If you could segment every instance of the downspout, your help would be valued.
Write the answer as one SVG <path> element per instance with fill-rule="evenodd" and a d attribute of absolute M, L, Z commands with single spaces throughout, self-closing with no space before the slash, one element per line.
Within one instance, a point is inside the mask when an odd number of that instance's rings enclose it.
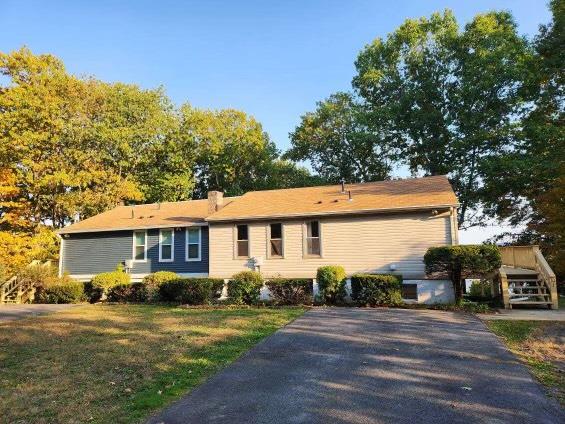
<path fill-rule="evenodd" d="M 57 233 L 57 236 L 60 240 L 59 259 L 59 263 L 58 276 L 61 277 L 63 276 L 63 264 L 64 244 L 64 239 L 61 235 Z"/>
<path fill-rule="evenodd" d="M 458 233 L 457 212 L 457 208 L 455 207 L 451 207 L 450 209 L 451 233 L 451 244 L 454 245 L 458 245 L 459 243 Z"/>

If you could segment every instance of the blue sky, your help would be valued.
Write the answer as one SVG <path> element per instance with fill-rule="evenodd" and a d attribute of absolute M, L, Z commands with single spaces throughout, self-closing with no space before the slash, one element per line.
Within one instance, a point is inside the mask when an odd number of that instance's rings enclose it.
<path fill-rule="evenodd" d="M 520 32 L 527 35 L 536 34 L 538 25 L 551 19 L 544 0 L 463 0 L 457 1 L 413 0 L 364 1 L 350 0 L 225 1 L 113 0 L 36 1 L 14 0 L 0 0 L 0 51 L 7 52 L 27 45 L 34 53 L 51 53 L 63 59 L 69 71 L 75 74 L 92 75 L 102 80 L 134 83 L 146 88 L 163 85 L 171 99 L 177 104 L 188 102 L 198 107 L 241 109 L 256 117 L 281 150 L 289 147 L 288 134 L 298 123 L 302 114 L 314 108 L 316 102 L 336 91 L 349 89 L 354 72 L 353 62 L 361 48 L 378 36 L 384 37 L 409 17 L 426 16 L 446 8 L 453 9 L 461 25 L 470 20 L 475 14 L 495 9 L 511 10 L 518 24 Z"/>
<path fill-rule="evenodd" d="M 89 74 L 103 80 L 134 83 L 147 88 L 163 85 L 175 103 L 189 102 L 198 107 L 215 108 L 231 107 L 241 109 L 257 118 L 281 149 L 288 147 L 288 133 L 298 124 L 301 114 L 314 108 L 315 102 L 338 90 L 348 90 L 354 71 L 353 62 L 360 49 L 375 38 L 393 31 L 405 18 L 425 16 L 446 8 L 453 9 L 460 23 L 468 21 L 477 13 L 495 9 L 512 10 L 522 34 L 536 34 L 538 25 L 549 20 L 549 14 L 544 0 L 439 1 L 425 0 L 355 1 L 204 1 L 103 1 L 46 1 L 0 0 L 0 51 L 8 52 L 25 44 L 37 53 L 50 52 L 63 59 L 69 71 L 76 74 Z"/>

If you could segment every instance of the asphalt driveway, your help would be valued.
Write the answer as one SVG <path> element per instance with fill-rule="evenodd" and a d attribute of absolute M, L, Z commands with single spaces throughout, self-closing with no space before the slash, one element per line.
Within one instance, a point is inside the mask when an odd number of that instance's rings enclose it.
<path fill-rule="evenodd" d="M 259 344 L 237 361 L 157 416 L 150 418 L 149 423 L 468 423 L 565 423 L 565 416 L 557 403 L 546 397 L 527 370 L 477 318 L 460 314 L 425 310 L 330 308 L 312 310 Z"/>

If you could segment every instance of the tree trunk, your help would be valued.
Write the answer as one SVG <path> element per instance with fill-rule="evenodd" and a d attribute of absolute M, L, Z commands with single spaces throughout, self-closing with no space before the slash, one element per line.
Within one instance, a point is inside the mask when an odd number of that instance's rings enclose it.
<path fill-rule="evenodd" d="M 455 301 L 458 305 L 462 303 L 463 297 L 463 285 L 461 275 L 461 270 L 452 270 L 451 277 L 451 279 L 454 287 L 455 297 Z"/>

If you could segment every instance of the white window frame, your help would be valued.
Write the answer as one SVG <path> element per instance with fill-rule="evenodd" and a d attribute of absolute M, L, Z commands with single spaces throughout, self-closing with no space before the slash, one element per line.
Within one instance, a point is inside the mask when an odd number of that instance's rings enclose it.
<path fill-rule="evenodd" d="M 174 240 L 175 236 L 175 232 L 174 228 L 169 228 L 171 229 L 160 229 L 159 232 L 159 262 L 174 262 L 174 247 L 175 245 Z M 165 231 L 170 231 L 172 235 L 171 240 L 171 258 L 169 259 L 163 259 L 162 254 L 163 240 L 162 233 Z"/>
<path fill-rule="evenodd" d="M 266 231 L 267 237 L 266 236 L 267 244 L 267 259 L 284 259 L 285 255 L 285 238 L 284 234 L 285 226 L 282 222 L 272 222 L 267 225 Z M 273 256 L 271 253 L 271 225 L 280 223 L 281 227 L 281 246 L 282 254 L 279 256 Z"/>
<path fill-rule="evenodd" d="M 144 231 L 135 230 L 137 231 L 133 231 L 132 250 L 132 258 L 133 262 L 147 262 L 148 238 L 148 234 L 147 230 L 142 230 Z M 142 259 L 136 259 L 136 234 L 138 233 L 143 233 L 145 242 L 144 247 L 144 258 Z"/>
<path fill-rule="evenodd" d="M 315 259 L 323 257 L 323 247 L 322 243 L 323 239 L 322 228 L 322 224 L 321 220 L 317 219 L 314 219 L 303 222 L 303 258 L 310 259 Z M 318 227 L 319 237 L 318 235 L 320 252 L 319 255 L 313 254 L 308 253 L 308 224 L 312 222 L 318 222 Z"/>
<path fill-rule="evenodd" d="M 194 262 L 201 261 L 202 253 L 202 226 L 194 226 L 192 227 L 186 227 L 185 234 L 185 262 Z M 198 230 L 198 258 L 189 258 L 189 230 Z M 195 244 L 194 242 L 190 244 Z"/>
<path fill-rule="evenodd" d="M 233 232 L 234 246 L 233 253 L 234 259 L 248 259 L 252 257 L 251 255 L 250 232 L 251 229 L 249 224 L 241 223 L 238 224 L 236 223 L 233 228 Z M 238 226 L 247 226 L 247 237 L 248 249 L 247 256 L 239 256 L 238 242 L 240 241 L 238 238 Z"/>

